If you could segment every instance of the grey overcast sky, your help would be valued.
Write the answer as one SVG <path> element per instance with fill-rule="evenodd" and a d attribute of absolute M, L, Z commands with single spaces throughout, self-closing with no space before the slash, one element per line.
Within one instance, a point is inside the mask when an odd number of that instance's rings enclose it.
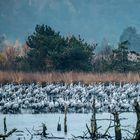
<path fill-rule="evenodd" d="M 82 38 L 84 38 L 88 41 L 101 42 L 104 37 L 113 44 L 118 42 L 121 32 L 122 34 L 123 29 L 129 26 L 135 26 L 138 31 L 140 26 L 140 0 L 0 0 L 0 35 L 6 34 L 7 38 L 14 41 L 17 39 L 24 42 L 29 34 L 33 32 L 36 24 L 46 24 L 50 26 L 57 31 L 60 31 L 62 35 L 69 35 L 73 34 L 77 35 L 80 34 Z"/>

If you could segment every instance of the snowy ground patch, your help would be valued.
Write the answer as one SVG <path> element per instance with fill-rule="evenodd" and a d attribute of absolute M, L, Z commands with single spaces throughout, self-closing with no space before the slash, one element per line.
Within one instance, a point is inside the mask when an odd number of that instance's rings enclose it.
<path fill-rule="evenodd" d="M 25 128 L 26 128 L 32 132 L 33 126 L 35 130 L 41 129 L 41 124 L 44 123 L 47 125 L 48 133 L 55 135 L 53 136 L 65 137 L 65 139 L 71 138 L 72 137 L 71 133 L 72 134 L 76 136 L 83 135 L 83 131 L 86 131 L 86 124 L 90 125 L 90 122 L 91 114 L 68 114 L 68 133 L 66 134 L 64 133 L 63 126 L 64 115 L 62 114 L 57 114 L 59 113 L 55 114 L 36 114 L 12 115 L 0 115 L 0 132 L 3 132 L 2 121 L 5 116 L 6 116 L 7 120 L 7 124 L 8 130 L 10 130 L 15 127 L 19 130 L 25 131 L 24 132 L 24 136 L 15 136 L 17 135 L 15 133 L 10 137 L 6 140 L 17 140 L 18 138 L 19 137 L 22 139 L 20 140 L 24 140 L 24 137 L 27 139 L 30 139 L 30 135 L 29 134 L 26 130 Z M 122 126 L 126 126 L 127 125 L 126 129 L 131 130 L 129 131 L 134 132 L 134 128 L 136 124 L 136 114 L 132 113 L 122 113 L 120 117 L 125 117 L 129 119 L 127 120 L 122 120 L 121 123 Z M 103 133 L 105 131 L 109 124 L 109 121 L 100 121 L 96 124 L 99 126 L 103 126 L 98 130 Z M 110 114 L 108 113 L 98 113 L 97 116 L 98 119 L 101 119 L 110 118 Z M 57 129 L 57 124 L 59 116 L 62 119 L 60 120 L 62 127 L 62 131 L 58 132 Z M 128 137 L 128 134 L 127 133 L 122 131 L 123 135 L 123 137 Z M 110 134 L 114 135 L 114 128 L 110 129 Z M 41 137 L 34 136 L 33 140 L 37 140 Z"/>

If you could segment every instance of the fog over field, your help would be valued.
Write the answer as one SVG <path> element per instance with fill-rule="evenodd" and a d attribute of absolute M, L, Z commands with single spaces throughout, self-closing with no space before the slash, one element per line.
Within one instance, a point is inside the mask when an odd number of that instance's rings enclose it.
<path fill-rule="evenodd" d="M 129 26 L 135 26 L 139 31 L 140 21 L 139 23 L 140 17 L 139 13 L 140 5 L 140 1 L 138 0 L 79 0 L 25 0 L 19 1 L 21 0 L 0 0 L 0 35 L 5 34 L 10 40 L 14 41 L 18 39 L 24 43 L 29 34 L 32 33 L 36 24 L 46 24 L 50 26 L 56 30 L 56 31 L 60 31 L 62 35 L 69 35 L 73 34 L 77 35 L 79 34 L 89 42 L 101 42 L 104 37 L 112 43 L 112 44 L 116 44 L 119 40 L 119 36 L 121 35 L 123 29 Z"/>

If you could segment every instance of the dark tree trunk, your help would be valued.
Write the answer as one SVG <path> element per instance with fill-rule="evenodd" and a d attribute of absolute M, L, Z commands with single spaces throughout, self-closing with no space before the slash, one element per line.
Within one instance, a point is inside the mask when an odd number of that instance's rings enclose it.
<path fill-rule="evenodd" d="M 67 107 L 65 106 L 64 119 L 64 132 L 67 133 Z"/>
<path fill-rule="evenodd" d="M 120 121 L 118 112 L 113 112 L 115 113 L 112 113 L 114 117 L 114 121 L 115 131 L 115 140 L 121 140 L 122 139 L 121 126 L 120 128 L 121 124 L 120 126 Z"/>
<path fill-rule="evenodd" d="M 91 134 L 92 139 L 95 139 L 97 134 L 97 128 L 96 115 L 95 101 L 95 97 L 93 100 L 92 111 L 91 125 L 91 132 L 92 136 Z"/>
<path fill-rule="evenodd" d="M 134 106 L 137 116 L 137 122 L 135 132 L 135 138 L 134 139 L 136 140 L 140 140 L 140 106 L 137 101 L 134 102 Z"/>

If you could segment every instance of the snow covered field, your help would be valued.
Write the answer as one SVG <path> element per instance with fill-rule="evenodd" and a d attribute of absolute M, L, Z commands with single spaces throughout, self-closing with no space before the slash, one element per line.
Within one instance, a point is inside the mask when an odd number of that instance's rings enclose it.
<path fill-rule="evenodd" d="M 80 84 L 74 85 L 73 84 L 69 85 L 65 84 L 66 85 L 60 84 L 47 84 L 43 86 L 36 84 L 25 85 L 21 84 L 19 85 L 9 84 L 5 85 L 1 85 L 0 90 L 0 112 L 4 114 L 15 114 L 28 113 L 32 114 L 45 113 L 55 112 L 60 113 L 64 112 L 64 107 L 67 106 L 68 108 L 68 112 L 73 113 L 87 113 L 91 112 L 93 97 L 96 99 L 96 106 L 97 112 L 107 112 L 111 110 L 124 111 L 133 111 L 133 103 L 136 98 L 139 103 L 140 101 L 140 84 L 123 84 L 125 85 L 118 84 L 118 85 L 109 83 L 111 84 L 106 85 L 104 84 L 84 85 Z"/>
<path fill-rule="evenodd" d="M 34 125 L 34 129 L 37 130 L 41 129 L 41 124 L 44 123 L 47 125 L 48 133 L 52 134 L 55 136 L 64 137 L 67 139 L 72 137 L 71 133 L 72 134 L 76 136 L 81 135 L 83 135 L 83 131 L 86 131 L 86 122 L 89 126 L 90 124 L 90 122 L 91 114 L 68 114 L 68 121 L 67 119 L 68 125 L 68 131 L 67 136 L 63 131 L 63 124 L 64 116 L 65 115 L 56 113 L 58 114 L 52 113 L 54 114 L 26 114 L 20 115 L 22 114 L 17 115 L 0 115 L 0 132 L 3 132 L 3 118 L 6 116 L 7 120 L 7 124 L 8 130 L 11 130 L 12 128 L 16 128 L 19 130 L 25 131 L 24 132 L 24 136 L 16 136 L 19 133 L 15 133 L 10 137 L 6 140 L 18 140 L 19 137 L 22 138 L 19 140 L 24 140 L 24 138 L 25 136 L 27 140 L 30 139 L 30 135 L 26 130 L 25 128 L 27 128 L 31 133 Z M 125 117 L 129 119 L 127 120 L 122 120 L 121 123 L 122 126 L 127 126 L 126 128 L 132 132 L 134 132 L 134 128 L 136 124 L 136 114 L 132 113 L 122 113 L 120 117 Z M 103 126 L 98 130 L 103 133 L 105 131 L 109 124 L 109 121 L 98 121 L 97 125 L 99 126 Z M 108 113 L 99 113 L 98 115 L 97 113 L 97 118 L 100 119 L 110 118 L 110 114 Z M 60 123 L 61 121 L 62 130 L 61 132 L 57 132 L 57 125 L 59 116 L 61 118 Z M 127 133 L 122 131 L 123 135 L 123 137 L 128 137 L 128 134 Z M 110 133 L 114 135 L 114 128 L 110 128 Z M 37 140 L 41 137 L 34 136 L 33 140 Z"/>

